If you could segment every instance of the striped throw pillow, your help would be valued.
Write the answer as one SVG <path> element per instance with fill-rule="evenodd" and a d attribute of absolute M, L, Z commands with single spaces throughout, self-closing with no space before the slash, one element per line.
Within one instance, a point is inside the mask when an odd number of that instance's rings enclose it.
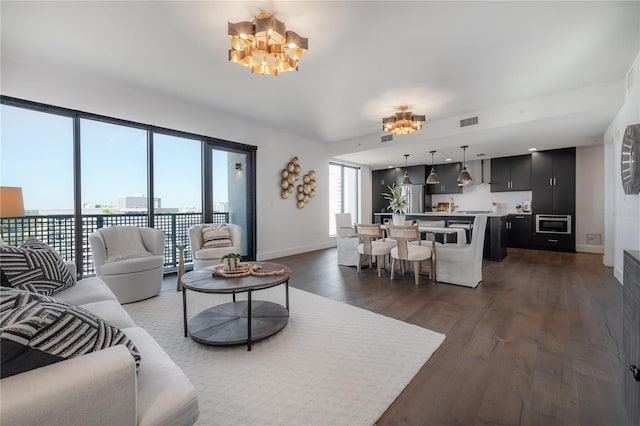
<path fill-rule="evenodd" d="M 20 247 L 0 246 L 0 267 L 8 285 L 12 287 L 45 295 L 51 295 L 75 285 L 75 279 L 72 275 L 55 249 L 35 239 L 29 239 Z"/>
<path fill-rule="evenodd" d="M 210 248 L 227 247 L 232 246 L 232 242 L 230 238 L 230 233 L 228 228 L 225 223 L 220 225 L 203 227 L 202 231 L 203 241 L 203 248 Z"/>
<path fill-rule="evenodd" d="M 124 332 L 84 309 L 51 297 L 16 289 L 5 288 L 0 289 L 0 348 L 2 355 L 0 365 L 0 379 L 71 358 L 120 344 L 126 346 L 138 367 L 141 359 L 139 351 Z"/>

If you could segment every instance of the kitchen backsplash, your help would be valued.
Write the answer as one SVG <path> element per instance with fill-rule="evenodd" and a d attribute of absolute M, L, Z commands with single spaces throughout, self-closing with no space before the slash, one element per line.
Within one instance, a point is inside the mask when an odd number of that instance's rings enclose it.
<path fill-rule="evenodd" d="M 490 192 L 490 186 L 487 182 L 483 184 L 474 184 L 463 187 L 463 194 L 437 195 L 432 195 L 432 207 L 439 203 L 448 202 L 453 198 L 455 205 L 458 211 L 489 211 L 493 210 L 492 202 L 499 203 L 497 212 L 507 214 L 516 212 L 515 206 L 526 201 L 531 201 L 532 191 L 496 192 Z"/>

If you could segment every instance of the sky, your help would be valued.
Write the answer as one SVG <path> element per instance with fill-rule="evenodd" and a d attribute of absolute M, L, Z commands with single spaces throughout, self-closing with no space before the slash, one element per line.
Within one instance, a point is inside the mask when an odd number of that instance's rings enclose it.
<path fill-rule="evenodd" d="M 2 105 L 0 112 L 0 186 L 22 186 L 25 210 L 48 209 L 73 209 L 73 123 L 71 118 L 42 112 Z M 146 131 L 92 120 L 81 119 L 81 182 L 82 204 L 117 205 L 118 198 L 126 195 L 147 194 Z M 154 189 L 156 198 L 161 198 L 161 207 L 168 208 L 201 207 L 201 141 L 154 134 Z M 228 201 L 227 186 L 227 153 L 223 151 L 213 151 L 213 193 L 214 204 Z"/>

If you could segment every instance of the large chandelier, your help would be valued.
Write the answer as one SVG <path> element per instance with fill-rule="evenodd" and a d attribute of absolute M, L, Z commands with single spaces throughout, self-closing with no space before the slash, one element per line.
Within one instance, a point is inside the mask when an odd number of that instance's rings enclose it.
<path fill-rule="evenodd" d="M 416 115 L 409 111 L 408 111 L 408 106 L 404 105 L 399 108 L 401 112 L 396 112 L 393 116 L 384 118 L 382 119 L 383 129 L 385 131 L 390 132 L 396 135 L 401 135 L 413 133 L 414 131 L 422 129 L 423 124 L 425 120 L 425 115 Z"/>
<path fill-rule="evenodd" d="M 308 49 L 308 39 L 300 36 L 292 31 L 287 31 L 284 23 L 278 20 L 269 13 L 261 13 L 252 21 L 247 21 L 236 23 L 228 22 L 228 33 L 231 37 L 231 47 L 228 60 L 249 67 L 252 73 L 257 73 L 277 76 L 281 72 L 298 70 L 298 62 L 304 51 Z"/>

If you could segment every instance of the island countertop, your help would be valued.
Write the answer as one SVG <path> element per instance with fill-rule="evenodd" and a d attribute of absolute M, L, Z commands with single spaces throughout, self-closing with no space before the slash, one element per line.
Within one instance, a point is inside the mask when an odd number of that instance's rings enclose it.
<path fill-rule="evenodd" d="M 449 217 L 462 216 L 474 217 L 480 214 L 485 214 L 489 217 L 499 217 L 506 216 L 509 214 L 516 214 L 514 213 L 496 213 L 489 211 L 476 211 L 472 212 L 468 211 L 462 211 L 460 212 L 436 212 L 414 213 L 406 213 L 405 216 L 427 216 L 425 217 L 434 216 L 445 216 Z M 391 216 L 393 213 L 374 213 L 375 216 Z M 519 214 L 532 214 L 529 212 L 525 213 L 516 213 Z"/>

